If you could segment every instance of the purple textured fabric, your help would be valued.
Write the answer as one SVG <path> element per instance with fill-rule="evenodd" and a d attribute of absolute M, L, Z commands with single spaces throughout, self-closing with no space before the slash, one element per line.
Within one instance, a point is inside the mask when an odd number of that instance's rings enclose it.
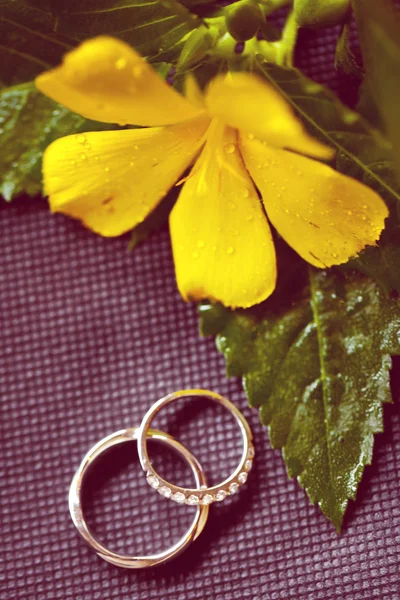
<path fill-rule="evenodd" d="M 199 340 L 195 306 L 182 303 L 175 288 L 168 232 L 161 231 L 132 253 L 127 250 L 127 237 L 113 240 L 100 239 L 66 217 L 49 215 L 45 201 L 22 199 L 0 209 L 1 247 L 0 297 L 2 313 L 0 360 L 2 467 L 0 490 L 2 508 L 0 596 L 1 600 L 236 600 L 323 600 L 345 598 L 356 600 L 400 600 L 400 496 L 398 480 L 400 447 L 399 382 L 393 381 L 395 404 L 385 407 L 385 433 L 376 437 L 374 465 L 367 469 L 355 504 L 351 503 L 341 537 L 310 502 L 295 481 L 288 481 L 280 454 L 271 450 L 256 411 L 249 409 L 239 381 L 225 379 L 223 358 L 215 351 L 213 340 Z M 230 501 L 212 507 L 209 522 L 200 538 L 175 561 L 148 571 L 126 571 L 104 563 L 79 538 L 68 515 L 67 496 L 71 478 L 87 449 L 102 437 L 121 428 L 136 426 L 151 403 L 168 392 L 188 387 L 205 387 L 225 394 L 247 415 L 254 433 L 257 452 L 254 470 L 245 489 Z M 126 444 L 101 459 L 86 481 L 85 504 L 88 521 L 98 537 L 116 550 L 136 553 L 157 551 L 179 537 L 191 519 L 191 511 L 159 497 L 143 480 L 134 446 Z M 174 434 L 191 448 L 215 482 L 233 467 L 239 455 L 239 438 L 235 423 L 219 408 L 197 403 L 168 411 L 156 424 Z M 332 30 L 303 37 L 299 56 L 312 76 L 341 92 L 344 79 L 331 71 L 334 37 Z M 189 472 L 176 457 L 155 448 L 157 465 L 174 480 L 191 481 Z"/>

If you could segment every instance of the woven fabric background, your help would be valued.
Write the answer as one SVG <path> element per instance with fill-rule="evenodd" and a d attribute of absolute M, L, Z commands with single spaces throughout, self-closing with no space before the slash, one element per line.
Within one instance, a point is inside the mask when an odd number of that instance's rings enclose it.
<path fill-rule="evenodd" d="M 10 206 L 0 205 L 0 303 L 2 316 L 0 353 L 1 427 L 1 550 L 0 600 L 290 600 L 371 599 L 400 600 L 400 492 L 399 488 L 400 422 L 399 415 L 400 377 L 393 379 L 395 403 L 385 407 L 385 433 L 376 437 L 373 467 L 367 468 L 356 502 L 350 505 L 341 537 L 310 502 L 295 481 L 288 481 L 281 455 L 271 450 L 256 411 L 249 409 L 239 381 L 225 379 L 223 358 L 215 351 L 213 340 L 199 339 L 196 308 L 181 301 L 175 287 L 168 231 L 161 231 L 132 253 L 127 250 L 128 237 L 111 240 L 101 239 L 66 217 L 49 215 L 45 201 L 21 198 Z M 202 386 L 227 395 L 244 413 L 252 425 L 257 452 L 255 466 L 246 489 L 230 501 L 211 507 L 211 517 L 201 537 L 175 561 L 147 571 L 125 571 L 102 562 L 79 538 L 68 515 L 67 498 L 70 480 L 87 449 L 102 437 L 121 428 L 136 426 L 151 403 L 171 390 Z M 99 538 L 116 550 L 136 553 L 156 551 L 176 540 L 190 522 L 192 511 L 161 498 L 143 482 L 134 445 L 126 444 L 99 460 L 86 482 L 85 503 L 88 522 Z M 193 450 L 214 482 L 228 473 L 239 456 L 239 438 L 235 423 L 220 409 L 198 402 L 166 412 L 157 424 L 176 435 Z M 301 35 L 298 58 L 315 80 L 326 83 L 351 103 L 356 96 L 356 85 L 332 70 L 336 29 Z M 174 456 L 154 446 L 156 464 L 175 481 L 192 481 L 186 467 Z"/>

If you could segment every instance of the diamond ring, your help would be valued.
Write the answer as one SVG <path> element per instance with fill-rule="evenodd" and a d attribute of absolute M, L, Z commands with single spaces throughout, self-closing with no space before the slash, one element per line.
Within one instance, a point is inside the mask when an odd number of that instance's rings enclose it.
<path fill-rule="evenodd" d="M 172 393 L 157 401 L 148 411 L 144 417 L 139 429 L 137 439 L 139 460 L 147 478 L 147 482 L 163 496 L 171 499 L 180 504 L 207 506 L 212 503 L 222 501 L 227 497 L 236 493 L 242 484 L 246 482 L 248 474 L 252 467 L 255 452 L 252 440 L 252 433 L 246 420 L 239 410 L 229 400 L 214 392 L 206 390 L 195 389 L 193 390 L 184 390 Z M 210 487 L 204 486 L 201 490 L 194 488 L 184 488 L 168 482 L 157 473 L 150 461 L 147 449 L 147 438 L 150 425 L 153 418 L 163 407 L 178 399 L 200 397 L 214 401 L 225 407 L 235 418 L 239 426 L 243 442 L 243 452 L 238 466 L 234 472 L 220 484 Z"/>

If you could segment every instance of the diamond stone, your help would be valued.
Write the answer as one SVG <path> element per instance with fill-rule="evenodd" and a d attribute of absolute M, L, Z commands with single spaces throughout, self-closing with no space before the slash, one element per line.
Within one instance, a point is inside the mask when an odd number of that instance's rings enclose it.
<path fill-rule="evenodd" d="M 160 486 L 160 482 L 158 478 L 154 475 L 150 474 L 148 475 L 147 476 L 147 481 L 152 488 L 156 489 Z"/>
<path fill-rule="evenodd" d="M 234 494 L 238 492 L 239 486 L 238 484 L 234 482 L 235 483 L 231 483 L 229 487 L 229 492 L 230 494 Z"/>
<path fill-rule="evenodd" d="M 175 492 L 171 497 L 171 499 L 178 503 L 184 504 L 186 499 L 184 493 L 180 492 Z"/>
<path fill-rule="evenodd" d="M 255 454 L 255 450 L 253 446 L 249 446 L 248 455 L 249 458 L 254 458 Z"/>
<path fill-rule="evenodd" d="M 245 469 L 247 472 L 251 470 L 253 463 L 253 461 L 249 459 L 245 463 Z"/>
<path fill-rule="evenodd" d="M 240 484 L 244 484 L 247 481 L 248 475 L 246 472 L 239 473 L 238 480 Z"/>
<path fill-rule="evenodd" d="M 227 492 L 224 490 L 219 490 L 216 495 L 215 498 L 216 501 L 220 502 L 224 500 L 227 495 Z"/>
<path fill-rule="evenodd" d="M 213 496 L 210 494 L 206 494 L 202 497 L 201 502 L 202 505 L 207 505 L 211 504 L 214 500 Z"/>
<path fill-rule="evenodd" d="M 198 496 L 194 495 L 190 495 L 186 500 L 186 504 L 193 505 L 197 505 L 200 503 L 200 499 Z"/>
<path fill-rule="evenodd" d="M 167 498 L 170 498 L 172 494 L 172 493 L 171 489 L 165 486 L 162 486 L 158 488 L 158 492 L 163 496 Z"/>

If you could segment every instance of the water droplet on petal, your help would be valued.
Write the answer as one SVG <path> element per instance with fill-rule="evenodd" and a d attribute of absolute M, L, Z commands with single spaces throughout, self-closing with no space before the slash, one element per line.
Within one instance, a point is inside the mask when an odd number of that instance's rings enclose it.
<path fill-rule="evenodd" d="M 85 153 L 81 153 L 80 156 L 81 159 L 84 160 L 88 157 L 87 156 Z"/>
<path fill-rule="evenodd" d="M 105 169 L 105 172 L 109 172 L 110 170 L 110 168 L 109 167 L 105 167 L 104 171 Z"/>
<path fill-rule="evenodd" d="M 84 134 L 81 134 L 77 135 L 77 141 L 82 144 L 84 144 L 86 141 L 86 136 Z"/>
<path fill-rule="evenodd" d="M 226 251 L 226 252 L 228 255 L 232 255 L 234 252 L 234 248 L 231 246 L 229 246 Z"/>
<path fill-rule="evenodd" d="M 116 60 L 115 65 L 116 69 L 119 70 L 123 70 L 127 65 L 128 60 L 124 57 L 120 57 L 120 58 Z"/>
<path fill-rule="evenodd" d="M 236 148 L 235 144 L 231 143 L 229 143 L 224 145 L 224 149 L 227 154 L 232 154 L 235 152 Z"/>
<path fill-rule="evenodd" d="M 70 161 L 72 166 L 76 165 L 76 161 L 74 160 L 72 160 Z"/>
<path fill-rule="evenodd" d="M 250 213 L 246 216 L 246 220 L 249 221 L 255 220 L 254 219 L 254 215 Z"/>
<path fill-rule="evenodd" d="M 248 198 L 250 194 L 249 190 L 246 188 L 243 193 L 243 197 L 246 198 Z"/>
<path fill-rule="evenodd" d="M 199 258 L 199 252 L 197 251 L 193 251 L 192 254 L 192 258 L 197 259 Z"/>
<path fill-rule="evenodd" d="M 255 136 L 253 135 L 255 134 L 249 133 L 247 137 L 248 137 L 249 140 L 253 140 Z"/>
<path fill-rule="evenodd" d="M 200 248 L 200 249 L 205 247 L 205 243 L 204 240 L 198 240 L 197 243 L 197 247 Z"/>
<path fill-rule="evenodd" d="M 153 158 L 152 161 L 151 160 L 153 166 L 155 166 L 159 164 L 159 162 L 157 158 Z"/>
<path fill-rule="evenodd" d="M 132 73 L 135 78 L 138 78 L 142 76 L 144 72 L 144 65 L 140 64 L 136 65 L 135 65 L 132 70 Z"/>

